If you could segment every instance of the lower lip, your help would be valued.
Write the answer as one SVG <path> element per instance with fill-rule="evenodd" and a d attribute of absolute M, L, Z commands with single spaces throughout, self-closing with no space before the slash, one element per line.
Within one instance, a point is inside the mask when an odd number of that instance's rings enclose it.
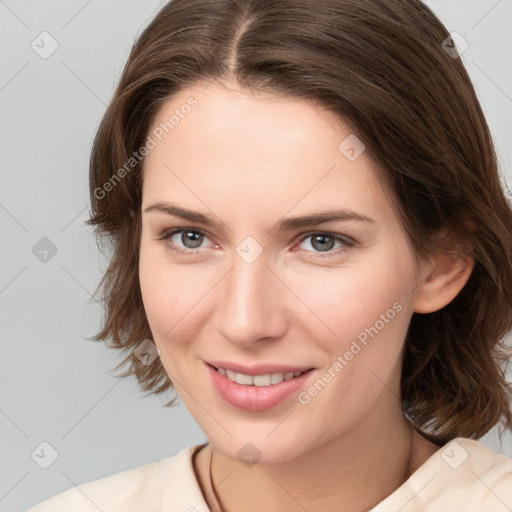
<path fill-rule="evenodd" d="M 297 377 L 268 386 L 252 386 L 243 385 L 230 381 L 211 366 L 207 364 L 207 368 L 210 373 L 213 385 L 221 397 L 229 404 L 237 408 L 252 412 L 259 412 L 271 409 L 301 388 L 312 372 L 311 369 Z"/>

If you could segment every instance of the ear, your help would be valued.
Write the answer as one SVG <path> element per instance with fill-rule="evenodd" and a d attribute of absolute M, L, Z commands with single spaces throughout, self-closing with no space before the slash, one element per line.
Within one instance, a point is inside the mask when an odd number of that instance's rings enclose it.
<path fill-rule="evenodd" d="M 443 230 L 441 236 L 443 246 L 447 245 L 453 248 L 449 251 L 440 251 L 430 258 L 428 263 L 425 263 L 420 272 L 421 280 L 415 291 L 415 295 L 413 303 L 413 311 L 419 313 L 431 313 L 441 309 L 453 300 L 468 281 L 474 267 L 474 260 L 472 256 L 470 244 L 466 241 L 461 241 L 449 231 Z"/>

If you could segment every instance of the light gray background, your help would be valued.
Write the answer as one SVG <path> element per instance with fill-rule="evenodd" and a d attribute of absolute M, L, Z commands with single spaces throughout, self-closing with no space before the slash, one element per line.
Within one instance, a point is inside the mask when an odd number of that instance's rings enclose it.
<path fill-rule="evenodd" d="M 92 140 L 135 37 L 165 2 L 160 1 L 94 0 L 53 1 L 33 0 L 0 0 L 0 46 L 1 162 L 0 221 L 3 232 L 0 284 L 1 331 L 0 384 L 1 393 L 0 416 L 1 447 L 0 486 L 0 512 L 19 512 L 70 487 L 173 455 L 187 446 L 204 442 L 205 436 L 182 405 L 168 410 L 161 407 L 172 396 L 145 397 L 133 380 L 118 380 L 109 373 L 120 359 L 101 344 L 85 340 L 99 329 L 101 310 L 88 302 L 106 264 L 96 248 L 91 229 L 84 224 L 88 209 L 88 159 Z M 512 74 L 510 69 L 512 0 L 429 0 L 429 4 L 451 30 L 459 32 L 470 44 L 463 58 L 477 90 L 495 138 L 505 180 L 511 183 Z M 30 46 L 43 30 L 49 32 L 59 45 L 51 56 L 43 60 Z M 59 456 L 46 470 L 41 468 L 30 455 L 46 440 Z M 31 250 L 42 237 L 48 237 L 57 248 L 57 253 L 42 263 Z M 512 457 L 512 436 L 507 433 L 501 446 L 492 432 L 481 441 L 496 451 Z"/>

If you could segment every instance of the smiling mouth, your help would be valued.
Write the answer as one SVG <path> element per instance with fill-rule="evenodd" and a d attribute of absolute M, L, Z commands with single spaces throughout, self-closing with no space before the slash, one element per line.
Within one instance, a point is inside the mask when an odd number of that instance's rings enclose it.
<path fill-rule="evenodd" d="M 277 372 L 251 376 L 246 374 L 240 373 L 227 369 L 210 365 L 219 373 L 225 377 L 230 381 L 246 386 L 268 387 L 297 377 L 312 370 L 312 369 L 294 372 Z"/>

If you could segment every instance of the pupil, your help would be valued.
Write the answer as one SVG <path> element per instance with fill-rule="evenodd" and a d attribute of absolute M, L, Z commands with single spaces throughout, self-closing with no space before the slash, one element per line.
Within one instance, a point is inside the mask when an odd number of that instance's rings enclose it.
<path fill-rule="evenodd" d="M 333 237 L 326 236 L 322 235 L 318 235 L 313 237 L 312 244 L 315 249 L 322 251 L 327 251 L 332 249 L 334 241 Z M 183 232 L 182 237 L 182 241 L 187 248 L 196 248 L 200 246 L 202 242 L 202 235 L 199 233 L 191 231 Z"/>
<path fill-rule="evenodd" d="M 201 240 L 202 235 L 199 233 L 191 231 L 187 231 L 189 232 L 183 232 L 182 237 L 182 241 L 187 248 L 195 248 L 201 245 L 202 239 Z"/>
<path fill-rule="evenodd" d="M 318 235 L 319 236 L 314 236 L 312 240 L 312 246 L 316 249 L 318 249 L 322 251 L 327 251 L 331 249 L 332 249 L 334 241 L 333 237 Z M 326 245 L 325 241 L 327 238 L 329 241 Z M 319 246 L 314 245 L 318 242 L 320 242 Z"/>

